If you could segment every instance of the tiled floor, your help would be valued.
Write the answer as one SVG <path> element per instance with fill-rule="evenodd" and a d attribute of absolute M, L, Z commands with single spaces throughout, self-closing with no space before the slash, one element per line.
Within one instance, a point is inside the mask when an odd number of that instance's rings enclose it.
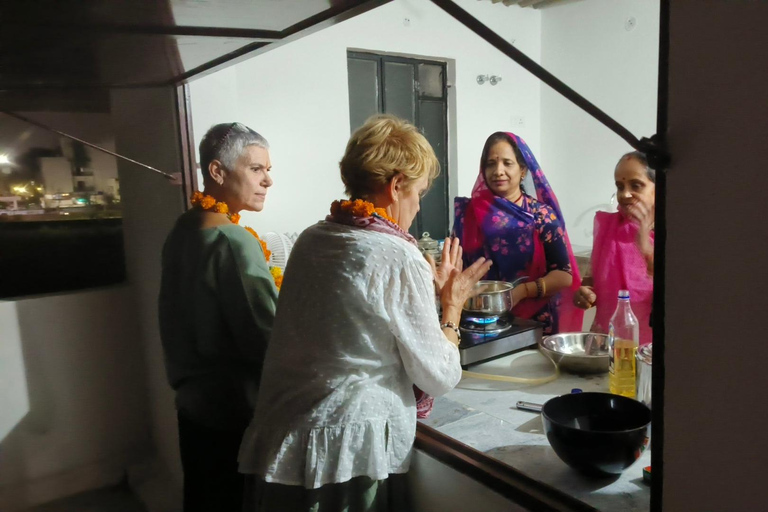
<path fill-rule="evenodd" d="M 131 493 L 125 486 L 90 491 L 26 510 L 25 512 L 146 512 L 146 510 L 138 500 Z"/>

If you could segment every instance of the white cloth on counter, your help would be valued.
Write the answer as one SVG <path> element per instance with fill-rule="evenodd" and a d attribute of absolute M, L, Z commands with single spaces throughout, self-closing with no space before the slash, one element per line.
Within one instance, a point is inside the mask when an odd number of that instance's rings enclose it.
<path fill-rule="evenodd" d="M 341 483 L 360 475 L 383 480 L 390 474 L 407 472 L 415 434 L 416 410 L 412 384 L 435 397 L 450 391 L 460 380 L 461 371 L 458 348 L 447 339 L 439 327 L 431 269 L 416 247 L 399 237 L 350 226 L 323 221 L 304 231 L 293 248 L 281 291 L 273 332 L 266 356 L 257 408 L 240 450 L 240 472 L 258 475 L 268 482 L 316 488 L 329 483 Z"/>

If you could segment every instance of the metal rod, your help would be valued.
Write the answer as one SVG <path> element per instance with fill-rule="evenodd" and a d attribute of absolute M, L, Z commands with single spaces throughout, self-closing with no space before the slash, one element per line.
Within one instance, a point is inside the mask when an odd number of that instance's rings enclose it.
<path fill-rule="evenodd" d="M 533 412 L 541 412 L 543 404 L 534 403 L 530 402 L 522 401 L 518 401 L 516 404 L 516 408 L 522 410 Z"/>
<path fill-rule="evenodd" d="M 97 24 L 89 23 L 22 22 L 0 24 L 0 29 L 5 33 L 27 33 L 35 29 L 44 29 L 48 35 L 52 32 L 72 32 L 87 37 L 96 34 L 113 36 L 123 34 L 171 36 L 185 36 L 279 40 L 282 36 L 280 31 L 243 28 L 171 25 L 130 24 L 103 22 Z"/>
<path fill-rule="evenodd" d="M 174 181 L 178 180 L 177 176 L 164 172 L 153 167 L 111 151 L 89 142 L 50 127 L 44 124 L 13 112 L 3 111 L 4 114 L 36 126 L 81 143 L 97 150 L 118 158 L 129 162 L 161 175 L 167 179 Z"/>
<path fill-rule="evenodd" d="M 607 127 L 639 151 L 650 152 L 659 151 L 651 139 L 645 139 L 641 141 L 627 129 L 596 106 L 580 95 L 552 74 L 512 45 L 495 32 L 450 0 L 431 0 L 437 5 L 465 26 L 545 83 Z"/>

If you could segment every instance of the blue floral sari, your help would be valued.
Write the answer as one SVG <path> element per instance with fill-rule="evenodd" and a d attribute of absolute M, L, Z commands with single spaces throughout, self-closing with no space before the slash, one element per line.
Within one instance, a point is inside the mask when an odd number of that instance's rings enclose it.
<path fill-rule="evenodd" d="M 515 142 L 523 155 L 525 166 L 531 174 L 536 191 L 537 199 L 524 193 L 521 206 L 493 194 L 486 186 L 483 161 L 470 198 L 457 197 L 455 201 L 454 235 L 461 240 L 464 251 L 465 266 L 482 256 L 491 259 L 494 264 L 485 278 L 510 282 L 520 278 L 533 282 L 553 270 L 562 270 L 573 275 L 572 285 L 554 296 L 540 299 L 528 299 L 516 305 L 512 311 L 515 316 L 543 322 L 545 334 L 582 330 L 583 312 L 572 306 L 571 297 L 581 282 L 558 202 L 538 163 L 525 142 L 513 133 L 506 133 Z"/>

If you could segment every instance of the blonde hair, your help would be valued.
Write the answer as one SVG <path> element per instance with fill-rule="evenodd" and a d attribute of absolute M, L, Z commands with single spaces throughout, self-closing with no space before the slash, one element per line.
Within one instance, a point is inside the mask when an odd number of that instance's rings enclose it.
<path fill-rule="evenodd" d="M 380 190 L 399 173 L 406 177 L 405 186 L 427 174 L 429 186 L 439 174 L 439 163 L 432 147 L 415 126 L 408 122 L 390 115 L 374 115 L 352 134 L 340 164 L 341 177 L 347 194 L 352 199 L 363 198 Z"/>

